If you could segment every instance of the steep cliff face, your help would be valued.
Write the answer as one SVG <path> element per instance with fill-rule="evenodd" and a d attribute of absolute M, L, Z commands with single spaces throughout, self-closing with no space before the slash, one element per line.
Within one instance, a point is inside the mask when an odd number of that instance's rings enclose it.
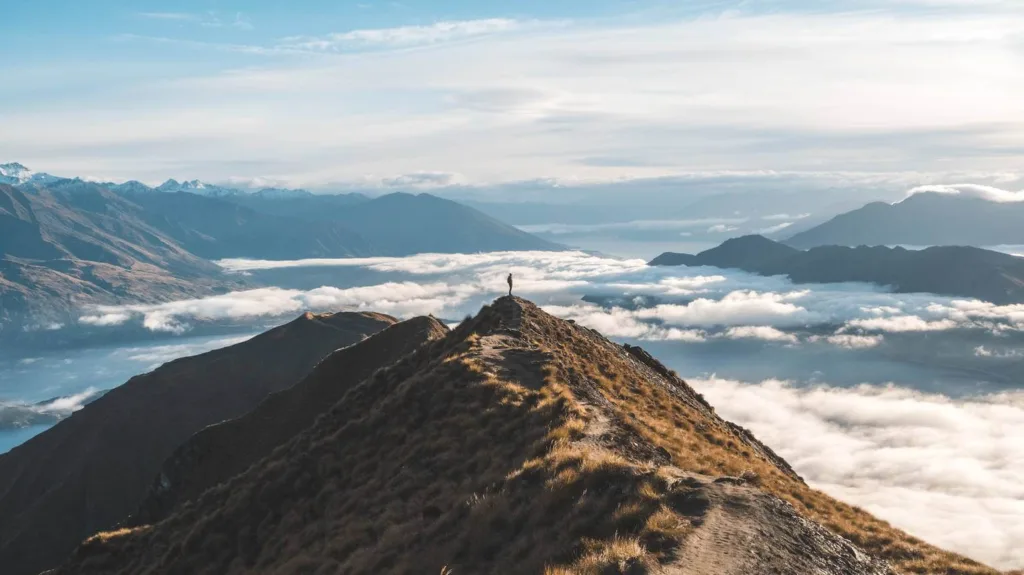
<path fill-rule="evenodd" d="M 985 567 L 926 545 L 865 513 L 810 489 L 784 462 L 747 432 L 721 419 L 697 392 L 643 351 L 616 345 L 592 330 L 554 318 L 525 300 L 504 296 L 443 338 L 432 341 L 352 387 L 310 426 L 241 473 L 175 509 L 160 522 L 98 534 L 83 543 L 59 574 L 308 572 L 313 573 L 436 573 L 445 568 L 457 573 L 666 573 L 719 575 L 761 573 L 887 574 L 895 572 L 994 573 Z M 330 369 L 325 361 L 310 377 Z"/>
<path fill-rule="evenodd" d="M 176 360 L 128 381 L 45 432 L 0 457 L 0 564 L 4 575 L 30 575 L 58 564 L 87 536 L 111 528 L 137 508 L 163 461 L 184 441 L 206 426 L 247 413 L 269 394 L 292 385 L 312 369 L 327 353 L 351 344 L 398 321 L 385 315 L 362 313 L 342 313 L 317 316 L 310 314 L 239 344 L 197 356 Z"/>

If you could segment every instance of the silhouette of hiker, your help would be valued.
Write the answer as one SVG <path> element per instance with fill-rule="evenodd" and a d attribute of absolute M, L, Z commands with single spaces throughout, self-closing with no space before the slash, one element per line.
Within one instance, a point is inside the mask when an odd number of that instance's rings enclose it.
<path fill-rule="evenodd" d="M 510 273 L 507 278 L 507 282 L 509 287 L 509 296 L 513 295 L 512 294 L 513 282 L 513 278 L 512 273 Z"/>

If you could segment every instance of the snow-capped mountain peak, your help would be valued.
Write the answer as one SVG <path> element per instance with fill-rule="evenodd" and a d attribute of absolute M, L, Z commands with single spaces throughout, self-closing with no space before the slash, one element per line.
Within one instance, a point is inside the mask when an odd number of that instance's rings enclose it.
<path fill-rule="evenodd" d="M 32 182 L 37 183 L 46 183 L 62 179 L 45 173 L 37 173 L 31 170 L 22 164 L 17 162 L 0 164 L 0 183 L 12 185 L 18 185 Z"/>
<path fill-rule="evenodd" d="M 148 186 L 135 180 L 131 180 L 120 184 L 110 183 L 106 184 L 109 188 L 115 191 L 127 193 L 147 193 L 155 191 Z"/>
<path fill-rule="evenodd" d="M 11 162 L 13 163 L 0 164 L 0 176 L 9 177 L 18 177 L 29 176 L 33 173 L 27 167 L 17 162 Z"/>
<path fill-rule="evenodd" d="M 163 192 L 184 192 L 213 197 L 218 197 L 231 196 L 243 194 L 243 192 L 232 188 L 228 188 L 205 183 L 197 179 L 181 182 L 173 179 L 169 179 L 158 187 L 156 189 Z"/>

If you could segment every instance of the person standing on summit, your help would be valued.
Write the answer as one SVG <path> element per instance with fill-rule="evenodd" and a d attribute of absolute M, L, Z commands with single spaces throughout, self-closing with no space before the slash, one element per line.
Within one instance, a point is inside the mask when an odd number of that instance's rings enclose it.
<path fill-rule="evenodd" d="M 512 273 L 509 273 L 508 278 L 507 276 L 507 281 L 509 288 L 509 296 L 513 295 L 512 294 L 513 282 L 513 278 Z"/>

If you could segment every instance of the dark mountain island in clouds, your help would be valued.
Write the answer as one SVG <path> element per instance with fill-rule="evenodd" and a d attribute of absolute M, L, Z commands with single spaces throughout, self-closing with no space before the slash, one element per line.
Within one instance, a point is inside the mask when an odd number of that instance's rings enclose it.
<path fill-rule="evenodd" d="M 999 201 L 975 194 L 926 192 L 914 194 L 898 203 L 874 202 L 852 211 L 839 215 L 820 225 L 792 236 L 785 242 L 795 247 L 804 248 L 826 245 L 911 245 L 915 246 L 954 245 L 988 246 L 1024 244 L 1024 201 Z"/>
<path fill-rule="evenodd" d="M 176 461 L 186 462 L 165 487 L 190 500 L 168 509 L 164 520 L 97 533 L 86 538 L 55 574 L 181 573 L 316 572 L 390 573 L 435 572 L 516 573 L 678 573 L 682 574 L 819 573 L 882 575 L 899 572 L 995 575 L 995 570 L 919 541 L 865 512 L 810 488 L 781 458 L 748 431 L 720 418 L 700 394 L 640 348 L 612 343 L 593 330 L 551 316 L 525 300 L 504 296 L 445 335 L 432 328 L 395 331 L 397 348 L 412 350 L 402 357 L 369 349 L 398 325 L 322 361 L 300 385 L 228 426 L 217 441 L 192 441 L 177 452 Z M 306 426 L 273 438 L 259 458 L 230 478 L 217 474 L 216 460 L 244 447 L 247 434 L 275 401 L 305 406 Z M 301 398 L 327 391 L 337 402 L 316 406 Z M 294 345 L 287 333 L 280 335 L 281 345 Z M 202 494 L 188 486 L 209 486 Z"/>
<path fill-rule="evenodd" d="M 998 304 L 1024 303 L 1024 258 L 978 248 L 953 246 L 933 247 L 921 250 L 909 250 L 905 248 L 825 246 L 802 251 L 757 235 L 729 239 L 719 246 L 695 255 L 669 252 L 659 255 L 649 265 L 664 266 L 712 266 L 722 268 L 734 268 L 763 275 L 785 275 L 797 283 L 867 282 L 885 286 L 902 293 L 925 292 L 974 298 Z"/>
<path fill-rule="evenodd" d="M 0 561 L 5 575 L 30 575 L 55 566 L 85 537 L 99 530 L 109 529 L 137 508 L 163 462 L 179 444 L 208 425 L 245 414 L 271 393 L 290 387 L 330 352 L 359 341 L 397 322 L 392 317 L 370 313 L 307 315 L 234 346 L 171 362 L 149 373 L 132 378 L 38 436 L 0 456 Z"/>
<path fill-rule="evenodd" d="M 100 304 L 154 303 L 207 295 L 255 285 L 241 277 L 226 275 L 212 260 L 227 258 L 285 259 L 399 256 L 422 252 L 463 253 L 503 250 L 552 250 L 561 248 L 460 204 L 429 195 L 393 194 L 372 199 L 358 194 L 320 197 L 301 190 L 266 189 L 252 194 L 196 182 L 170 181 L 155 189 L 136 182 L 104 184 L 33 173 L 19 164 L 6 164 L 0 184 L 0 339 L 74 324 L 82 306 Z"/>

